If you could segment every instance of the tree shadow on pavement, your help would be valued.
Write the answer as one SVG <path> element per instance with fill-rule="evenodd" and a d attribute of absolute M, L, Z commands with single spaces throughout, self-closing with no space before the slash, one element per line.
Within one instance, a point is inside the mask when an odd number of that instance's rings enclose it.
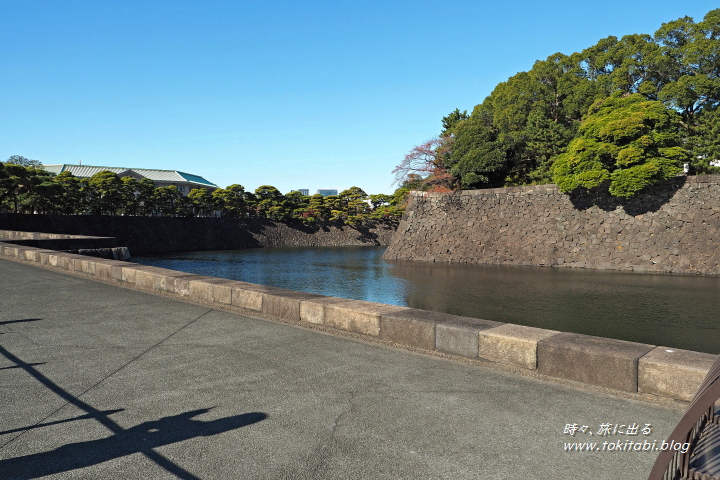
<path fill-rule="evenodd" d="M 263 413 L 255 412 L 242 414 L 209 421 L 200 421 L 193 418 L 211 410 L 207 408 L 165 417 L 159 420 L 144 422 L 128 429 L 123 429 L 108 437 L 101 439 L 68 444 L 51 451 L 27 455 L 0 461 L 0 478 L 19 480 L 32 479 L 91 466 L 114 459 L 136 453 L 142 453 L 168 471 L 183 479 L 192 479 L 196 478 L 153 450 L 155 448 L 202 436 L 210 436 L 236 429 L 261 421 L 268 416 Z"/>

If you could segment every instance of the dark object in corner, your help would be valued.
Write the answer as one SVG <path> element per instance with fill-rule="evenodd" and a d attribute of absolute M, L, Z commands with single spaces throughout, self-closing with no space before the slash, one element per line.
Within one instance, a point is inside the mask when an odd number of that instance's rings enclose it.
<path fill-rule="evenodd" d="M 720 356 L 718 356 L 678 424 L 663 445 L 667 444 L 669 448 L 660 452 L 647 480 L 681 480 L 685 479 L 714 480 L 720 479 L 720 417 L 717 413 L 715 403 L 720 397 Z"/>

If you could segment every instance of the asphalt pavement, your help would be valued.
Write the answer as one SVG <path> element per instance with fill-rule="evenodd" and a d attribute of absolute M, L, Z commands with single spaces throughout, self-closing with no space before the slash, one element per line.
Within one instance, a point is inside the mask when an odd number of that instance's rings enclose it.
<path fill-rule="evenodd" d="M 628 444 L 660 445 L 682 415 L 679 411 L 469 365 L 217 310 L 0 259 L 0 479 L 580 479 L 645 479 L 658 452 L 636 451 Z M 573 442 L 599 444 L 595 452 L 564 451 Z"/>

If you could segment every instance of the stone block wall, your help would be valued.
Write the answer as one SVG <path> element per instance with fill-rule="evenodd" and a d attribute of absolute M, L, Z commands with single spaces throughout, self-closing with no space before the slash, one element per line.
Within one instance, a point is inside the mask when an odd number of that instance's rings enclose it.
<path fill-rule="evenodd" d="M 178 251 L 237 249 L 262 247 L 320 246 L 373 245 L 387 245 L 398 224 L 390 222 L 379 222 L 358 228 L 334 223 L 325 223 L 309 226 L 296 222 L 282 222 L 264 219 L 206 218 L 149 217 L 74 215 L 40 215 L 0 213 L 0 230 L 80 235 L 117 238 L 117 245 L 128 247 L 132 254 Z"/>
<path fill-rule="evenodd" d="M 516 187 L 456 192 L 452 194 L 415 194 L 385 254 L 385 259 L 588 268 L 720 275 L 720 244 L 717 240 L 720 229 L 720 176 L 678 177 L 635 198 L 625 201 L 602 195 L 561 194 L 555 185 Z"/>

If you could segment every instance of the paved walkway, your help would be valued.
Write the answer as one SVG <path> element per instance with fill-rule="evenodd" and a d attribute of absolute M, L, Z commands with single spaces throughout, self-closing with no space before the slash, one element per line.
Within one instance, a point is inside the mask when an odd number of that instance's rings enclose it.
<path fill-rule="evenodd" d="M 59 478 L 108 479 L 379 479 L 644 479 L 657 453 L 628 451 L 564 452 L 564 443 L 574 441 L 662 441 L 681 416 L 681 412 L 589 392 L 251 318 L 6 261 L 0 259 L 0 479 Z M 620 424 L 625 435 L 597 436 L 602 424 Z M 627 435 L 629 424 L 651 424 L 651 435 Z M 564 435 L 565 424 L 588 425 L 587 434 Z"/>

